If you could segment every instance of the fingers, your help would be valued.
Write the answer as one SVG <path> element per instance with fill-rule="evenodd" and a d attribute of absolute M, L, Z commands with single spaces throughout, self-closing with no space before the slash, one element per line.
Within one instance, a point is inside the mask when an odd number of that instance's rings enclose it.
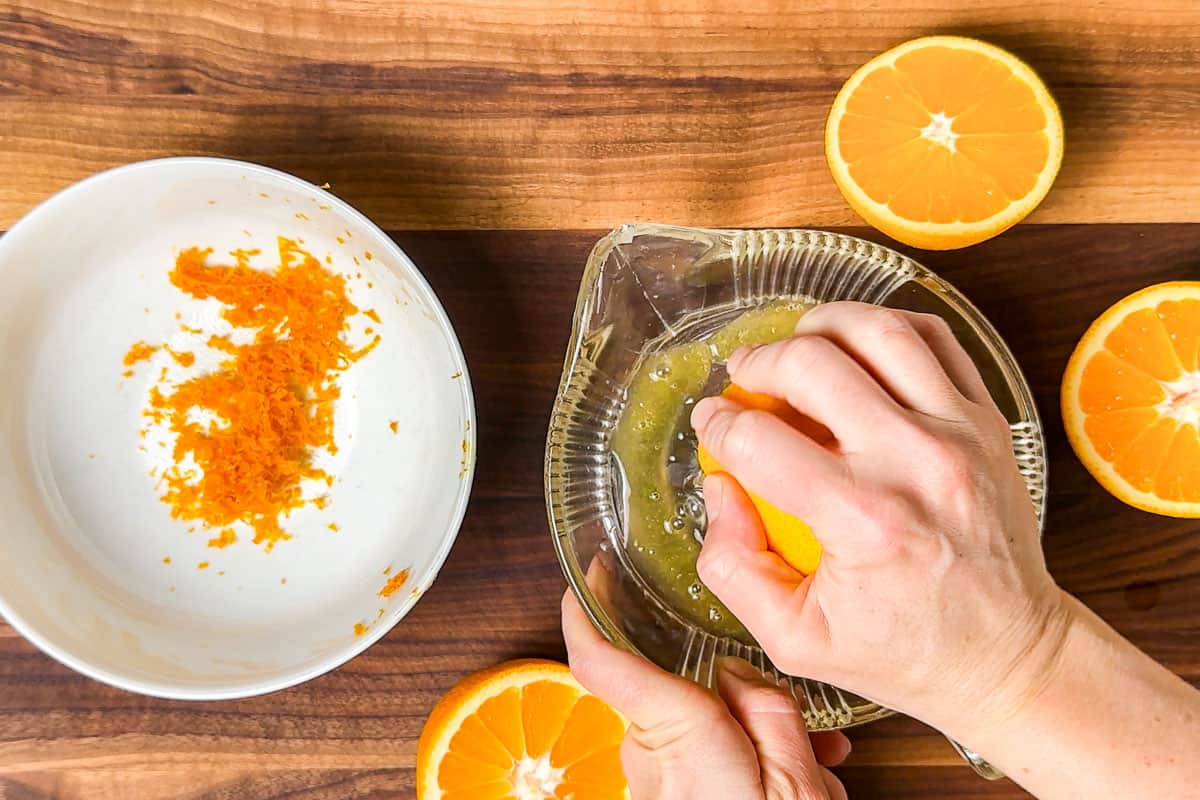
<path fill-rule="evenodd" d="M 801 317 L 795 329 L 797 335 L 822 336 L 847 353 L 869 373 L 903 406 L 920 412 L 943 415 L 959 392 L 926 339 L 919 333 L 913 322 L 915 315 L 861 303 L 837 302 L 819 305 Z"/>
<path fill-rule="evenodd" d="M 830 429 L 844 450 L 852 450 L 866 443 L 901 416 L 902 410 L 896 401 L 864 367 L 830 339 L 817 335 L 799 335 L 792 338 L 764 346 L 740 349 L 727 361 L 727 368 L 732 381 L 745 389 L 784 399 L 796 409 Z"/>
<path fill-rule="evenodd" d="M 765 797 L 794 797 L 803 800 L 826 800 L 830 797 L 828 780 L 836 781 L 818 762 L 799 707 L 790 694 L 770 683 L 750 664 L 740 659 L 724 657 L 719 664 L 718 689 L 730 712 L 746 732 L 758 755 Z"/>
<path fill-rule="evenodd" d="M 828 800 L 848 800 L 848 796 L 846 791 L 840 780 L 831 772 L 827 769 L 822 771 L 822 776 L 827 794 Z"/>
<path fill-rule="evenodd" d="M 825 336 L 852 355 L 904 406 L 926 413 L 944 413 L 948 399 L 952 405 L 954 392 L 976 403 L 991 403 L 990 396 L 976 366 L 954 335 L 946 321 L 938 316 L 849 302 L 822 304 L 802 317 L 795 329 L 796 334 Z"/>
<path fill-rule="evenodd" d="M 669 675 L 646 660 L 612 646 L 597 633 L 574 596 L 568 591 L 562 603 L 562 620 L 572 671 L 581 684 L 625 715 L 631 724 L 621 747 L 621 762 L 632 796 L 641 800 L 688 800 L 699 797 L 762 798 L 760 771 L 752 744 L 720 699 L 700 686 L 678 676 Z"/>
<path fill-rule="evenodd" d="M 907 318 L 928 345 L 959 391 L 972 402 L 992 405 L 993 401 L 977 367 L 956 337 L 947 322 L 940 317 L 927 314 L 906 313 Z"/>
<path fill-rule="evenodd" d="M 826 767 L 835 767 L 843 763 L 850 754 L 852 747 L 849 738 L 840 731 L 823 731 L 810 734 L 810 738 L 818 763 Z"/>
<path fill-rule="evenodd" d="M 840 783 L 818 763 L 818 755 L 808 737 L 800 709 L 790 695 L 767 682 L 749 663 L 735 659 L 722 659 L 717 672 L 719 699 L 690 681 L 665 673 L 646 660 L 610 645 L 595 629 L 570 590 L 562 602 L 562 621 L 573 673 L 586 688 L 627 716 L 632 724 L 621 751 L 624 768 L 634 797 L 679 798 L 703 796 L 740 797 L 787 797 L 802 800 L 845 800 Z M 823 760 L 836 764 L 849 749 L 836 738 L 817 739 Z"/>
<path fill-rule="evenodd" d="M 754 603 L 761 603 L 763 612 L 789 603 L 803 576 L 769 550 L 759 514 L 740 485 L 728 475 L 719 473 L 704 479 L 704 495 L 708 520 L 704 543 L 696 566 L 701 577 L 713 592 L 726 592 L 739 604 L 748 598 L 738 590 L 755 588 Z M 730 607 L 737 617 L 743 617 L 737 608 Z"/>
<path fill-rule="evenodd" d="M 700 441 L 718 461 L 748 489 L 770 500 L 778 507 L 817 526 L 824 516 L 824 510 L 842 505 L 840 498 L 848 491 L 849 472 L 841 457 L 795 430 L 775 415 L 763 411 L 747 410 L 725 398 L 706 398 L 696 405 L 692 415 L 692 422 Z"/>
<path fill-rule="evenodd" d="M 651 728 L 673 724 L 684 710 L 698 710 L 704 713 L 713 713 L 713 698 L 701 687 L 681 677 L 670 675 L 640 656 L 621 650 L 610 643 L 596 630 L 573 594 L 568 590 L 562 600 L 562 626 L 572 673 L 584 687 L 626 716 L 632 724 L 641 728 Z"/>
<path fill-rule="evenodd" d="M 799 659 L 815 659 L 829 643 L 819 607 L 806 602 L 811 582 L 768 550 L 758 513 L 739 484 L 727 475 L 717 474 L 706 479 L 704 489 L 709 518 L 704 544 L 697 565 L 698 576 L 748 629 L 778 663 L 785 664 L 790 671 L 804 671 Z"/>

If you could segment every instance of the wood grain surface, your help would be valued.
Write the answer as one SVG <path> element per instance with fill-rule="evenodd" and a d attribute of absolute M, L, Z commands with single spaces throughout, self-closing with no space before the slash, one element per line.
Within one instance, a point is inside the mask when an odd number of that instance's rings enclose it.
<path fill-rule="evenodd" d="M 828 175 L 822 149 L 824 118 L 837 89 L 856 67 L 884 48 L 920 34 L 952 32 L 982 36 L 1016 51 L 1041 72 L 1063 107 L 1068 153 L 1057 186 L 1032 219 L 1041 222 L 1180 222 L 1200 220 L 1200 7 L 1192 0 L 1074 0 L 1029 7 L 1006 0 L 891 2 L 661 2 L 634 4 L 613 0 L 486 2 L 329 0 L 323 3 L 90 0 L 0 2 L 0 184 L 0 230 L 52 192 L 98 170 L 132 160 L 181 153 L 230 155 L 276 166 L 333 188 L 386 228 L 606 228 L 633 219 L 721 226 L 856 224 Z"/>
<path fill-rule="evenodd" d="M 540 473 L 544 432 L 565 349 L 577 283 L 588 249 L 605 228 L 632 219 L 729 226 L 858 224 L 837 194 L 823 164 L 821 132 L 827 107 L 844 77 L 877 51 L 917 34 L 951 32 L 981 36 L 1013 49 L 1040 70 L 1064 107 L 1068 140 L 1064 173 L 1033 222 L 965 252 L 913 255 L 960 287 L 1000 329 L 1030 379 L 1048 432 L 1051 467 L 1046 553 L 1057 579 L 1136 643 L 1194 684 L 1200 684 L 1200 530 L 1196 523 L 1149 516 L 1113 501 L 1081 468 L 1065 442 L 1057 409 L 1059 379 L 1071 348 L 1092 318 L 1119 296 L 1157 280 L 1200 278 L 1200 185 L 1200 7 L 1193 0 L 1044 3 L 1039 7 L 999 0 L 693 2 L 386 0 L 177 0 L 0 0 L 0 231 L 55 190 L 104 167 L 153 156 L 203 153 L 255 160 L 324 183 L 386 227 L 428 276 L 453 318 L 471 365 L 480 415 L 479 468 L 470 512 L 443 574 L 407 619 L 367 652 L 328 675 L 269 697 L 214 703 L 160 701 L 110 689 L 57 665 L 0 622 L 0 800 L 218 798 L 409 798 L 417 734 L 434 701 L 465 673 L 513 656 L 562 656 L 556 609 L 563 586 L 546 525 Z M 853 731 L 855 752 L 840 773 L 853 798 L 1026 798 L 1011 782 L 987 783 L 972 775 L 936 733 L 911 720 L 891 719 Z"/>
<path fill-rule="evenodd" d="M 581 266 L 599 232 L 408 232 L 393 235 L 429 277 L 456 325 L 473 371 L 480 416 L 479 469 L 470 513 L 442 576 L 408 618 L 370 650 L 331 674 L 269 697 L 216 703 L 183 703 L 141 697 L 99 685 L 52 662 L 0 624 L 0 799 L 63 798 L 277 798 L 411 797 L 415 741 L 427 712 L 442 693 L 467 672 L 516 656 L 563 656 L 556 611 L 563 584 L 546 526 L 540 467 L 545 426 L 558 380 Z M 1112 500 L 1081 468 L 1066 443 L 1057 411 L 1059 377 L 1072 347 L 1091 319 L 1116 298 L 1149 282 L 1200 277 L 1200 225 L 1093 225 L 1089 226 L 1024 226 L 970 251 L 935 255 L 912 253 L 970 295 L 1010 343 L 1034 389 L 1048 431 L 1051 491 L 1045 544 L 1051 568 L 1059 581 L 1145 650 L 1194 683 L 1200 684 L 1200 534 L 1195 523 L 1146 515 Z M 910 720 L 892 719 L 853 731 L 855 753 L 841 773 L 853 798 L 1025 798 L 1014 785 L 975 779 L 937 734 Z M 852 228 L 852 233 L 883 241 L 875 232 Z"/>

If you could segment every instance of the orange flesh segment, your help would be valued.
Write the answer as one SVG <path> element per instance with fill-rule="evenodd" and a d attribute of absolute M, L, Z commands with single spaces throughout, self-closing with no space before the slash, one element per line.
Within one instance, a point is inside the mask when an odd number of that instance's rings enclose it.
<path fill-rule="evenodd" d="M 493 765 L 507 770 L 512 767 L 513 757 L 500 739 L 483 722 L 477 714 L 465 719 L 460 729 L 451 741 L 450 750 L 466 759 Z"/>
<path fill-rule="evenodd" d="M 901 55 L 891 67 L 881 67 L 865 77 L 849 101 L 838 131 L 839 148 L 854 180 L 872 200 L 885 204 L 900 217 L 941 223 L 982 221 L 997 214 L 1013 201 L 1029 195 L 1049 157 L 1050 142 L 1044 130 L 1048 120 L 1032 89 L 1002 64 L 982 54 L 955 47 L 931 46 Z M 957 136 L 954 150 L 921 135 L 935 113 L 953 117 L 952 130 Z"/>
<path fill-rule="evenodd" d="M 1159 318 L 1165 328 L 1183 368 L 1188 371 L 1195 371 L 1200 365 L 1200 300 L 1184 300 L 1174 301 L 1168 300 L 1159 304 L 1156 309 Z"/>
<path fill-rule="evenodd" d="M 522 698 L 522 722 L 524 733 L 526 753 L 532 757 L 539 757 L 548 753 L 563 731 L 564 726 L 579 696 L 571 687 L 543 681 L 525 687 Z"/>
<path fill-rule="evenodd" d="M 569 781 L 564 781 L 557 790 L 555 796 L 561 800 L 623 800 L 626 792 L 610 787 L 600 787 Z"/>
<path fill-rule="evenodd" d="M 622 775 L 622 771 L 618 744 L 590 755 L 573 764 L 566 769 L 564 775 L 564 781 L 600 787 L 612 787 L 612 775 Z"/>
<path fill-rule="evenodd" d="M 1152 407 L 1166 399 L 1166 394 L 1160 383 L 1147 374 L 1106 350 L 1101 350 L 1094 355 L 1084 368 L 1080 387 L 1079 400 L 1083 412 L 1090 415 L 1122 409 Z"/>
<path fill-rule="evenodd" d="M 466 757 L 452 750 L 444 756 L 439 769 L 438 778 L 440 784 L 446 791 L 464 790 L 507 779 L 509 770 L 498 766 Z"/>
<path fill-rule="evenodd" d="M 1155 309 L 1145 308 L 1130 312 L 1104 340 L 1105 348 L 1119 358 L 1141 370 L 1159 381 L 1173 381 L 1181 377 L 1182 371 L 1180 362 L 1166 329 L 1158 317 Z"/>
<path fill-rule="evenodd" d="M 1153 492 L 1156 477 L 1164 461 L 1169 446 L 1177 428 L 1175 421 L 1166 417 L 1160 417 L 1152 426 L 1145 431 L 1113 461 L 1113 466 L 1117 473 L 1134 488 L 1143 492 Z"/>
<path fill-rule="evenodd" d="M 483 703 L 477 713 L 478 717 L 499 740 L 513 758 L 520 758 L 525 752 L 524 732 L 521 722 L 521 691 L 515 687 L 507 690 Z"/>
<path fill-rule="evenodd" d="M 624 725 L 603 702 L 592 696 L 583 696 L 573 707 L 562 732 L 551 751 L 551 765 L 555 767 L 567 767 L 603 747 L 605 742 L 620 742 L 624 734 Z"/>
<path fill-rule="evenodd" d="M 1176 432 L 1163 462 L 1158 471 L 1154 485 L 1154 493 L 1166 500 L 1189 501 L 1200 498 L 1200 470 L 1196 469 L 1200 462 L 1200 439 L 1194 426 L 1184 425 Z"/>
<path fill-rule="evenodd" d="M 626 726 L 619 716 L 600 700 L 572 686 L 550 680 L 536 680 L 520 687 L 511 687 L 484 701 L 475 712 L 464 719 L 450 741 L 449 751 L 443 757 L 437 772 L 437 782 L 442 791 L 442 800 L 508 800 L 515 797 L 511 778 L 516 764 L 523 759 L 548 758 L 551 768 L 564 770 L 555 796 L 575 800 L 619 800 L 625 797 L 626 786 L 619 758 L 619 748 Z"/>
<path fill-rule="evenodd" d="M 1111 411 L 1087 417 L 1084 424 L 1087 433 L 1100 456 L 1106 460 L 1111 462 L 1159 419 L 1159 415 L 1153 408 L 1139 407 Z"/>
<path fill-rule="evenodd" d="M 442 791 L 442 800 L 512 800 L 513 796 L 511 783 L 506 779 L 464 789 Z"/>
<path fill-rule="evenodd" d="M 1180 517 L 1200 517 L 1200 282 L 1175 282 L 1147 288 L 1115 303 L 1083 338 L 1070 361 L 1064 381 L 1063 412 L 1071 443 L 1088 469 L 1113 495 L 1132 505 L 1156 513 Z"/>

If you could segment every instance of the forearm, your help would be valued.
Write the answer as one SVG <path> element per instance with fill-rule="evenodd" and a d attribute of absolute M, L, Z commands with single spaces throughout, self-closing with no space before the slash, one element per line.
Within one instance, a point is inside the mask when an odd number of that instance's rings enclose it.
<path fill-rule="evenodd" d="M 1065 600 L 1073 606 L 1072 622 L 1057 656 L 1043 676 L 1030 676 L 1032 690 L 1027 700 L 1013 713 L 984 727 L 950 731 L 1041 800 L 1157 798 L 1200 799 L 1200 693 L 1129 643 L 1072 597 Z"/>

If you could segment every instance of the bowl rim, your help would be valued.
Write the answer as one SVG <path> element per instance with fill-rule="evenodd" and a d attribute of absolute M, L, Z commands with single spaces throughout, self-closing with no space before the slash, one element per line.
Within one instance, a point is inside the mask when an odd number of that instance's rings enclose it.
<path fill-rule="evenodd" d="M 614 228 L 598 239 L 589 254 L 582 274 L 563 370 L 552 408 L 543 461 L 546 508 L 551 536 L 565 580 L 593 625 L 612 644 L 644 658 L 640 650 L 610 619 L 586 583 L 581 566 L 566 542 L 570 530 L 555 516 L 554 500 L 559 491 L 552 482 L 552 438 L 556 428 L 555 422 L 578 357 L 582 318 L 587 307 L 593 300 L 595 275 L 613 247 L 638 235 L 655 234 L 673 235 L 678 238 L 701 237 L 712 239 L 750 234 L 767 235 L 808 235 L 824 237 L 832 243 L 861 247 L 886 254 L 913 268 L 914 273 L 908 280 L 932 284 L 989 347 L 1013 388 L 1019 412 L 1036 432 L 1042 461 L 1041 496 L 1036 503 L 1039 537 L 1044 533 L 1048 491 L 1048 460 L 1044 427 L 1028 380 L 1007 343 L 983 313 L 956 287 L 918 261 L 891 247 L 845 233 L 814 228 L 718 228 L 647 222 L 628 222 Z M 849 723 L 838 728 L 853 727 L 891 716 L 898 712 L 863 697 L 865 704 Z"/>
<path fill-rule="evenodd" d="M 350 221 L 380 236 L 386 254 L 409 278 L 447 342 L 455 368 L 462 373 L 460 392 L 466 424 L 463 435 L 466 455 L 451 517 L 426 574 L 412 576 L 418 588 L 400 603 L 390 624 L 374 626 L 366 633 L 302 669 L 282 669 L 272 677 L 245 682 L 230 681 L 224 685 L 200 688 L 180 687 L 167 681 L 130 676 L 94 665 L 58 647 L 12 609 L 0 590 L 0 618 L 45 654 L 77 672 L 109 686 L 152 697 L 182 700 L 225 700 L 258 696 L 296 686 L 340 667 L 365 651 L 403 620 L 437 578 L 461 530 L 471 495 L 477 462 L 476 411 L 473 386 L 461 342 L 442 303 L 417 265 L 381 227 L 340 197 L 308 181 L 278 169 L 236 159 L 205 156 L 178 156 L 137 161 L 106 169 L 67 186 L 33 207 L 0 237 L 0 253 L 34 218 L 55 213 L 56 206 L 69 196 L 96 185 L 120 179 L 133 172 L 190 165 L 255 174 L 315 195 Z"/>

